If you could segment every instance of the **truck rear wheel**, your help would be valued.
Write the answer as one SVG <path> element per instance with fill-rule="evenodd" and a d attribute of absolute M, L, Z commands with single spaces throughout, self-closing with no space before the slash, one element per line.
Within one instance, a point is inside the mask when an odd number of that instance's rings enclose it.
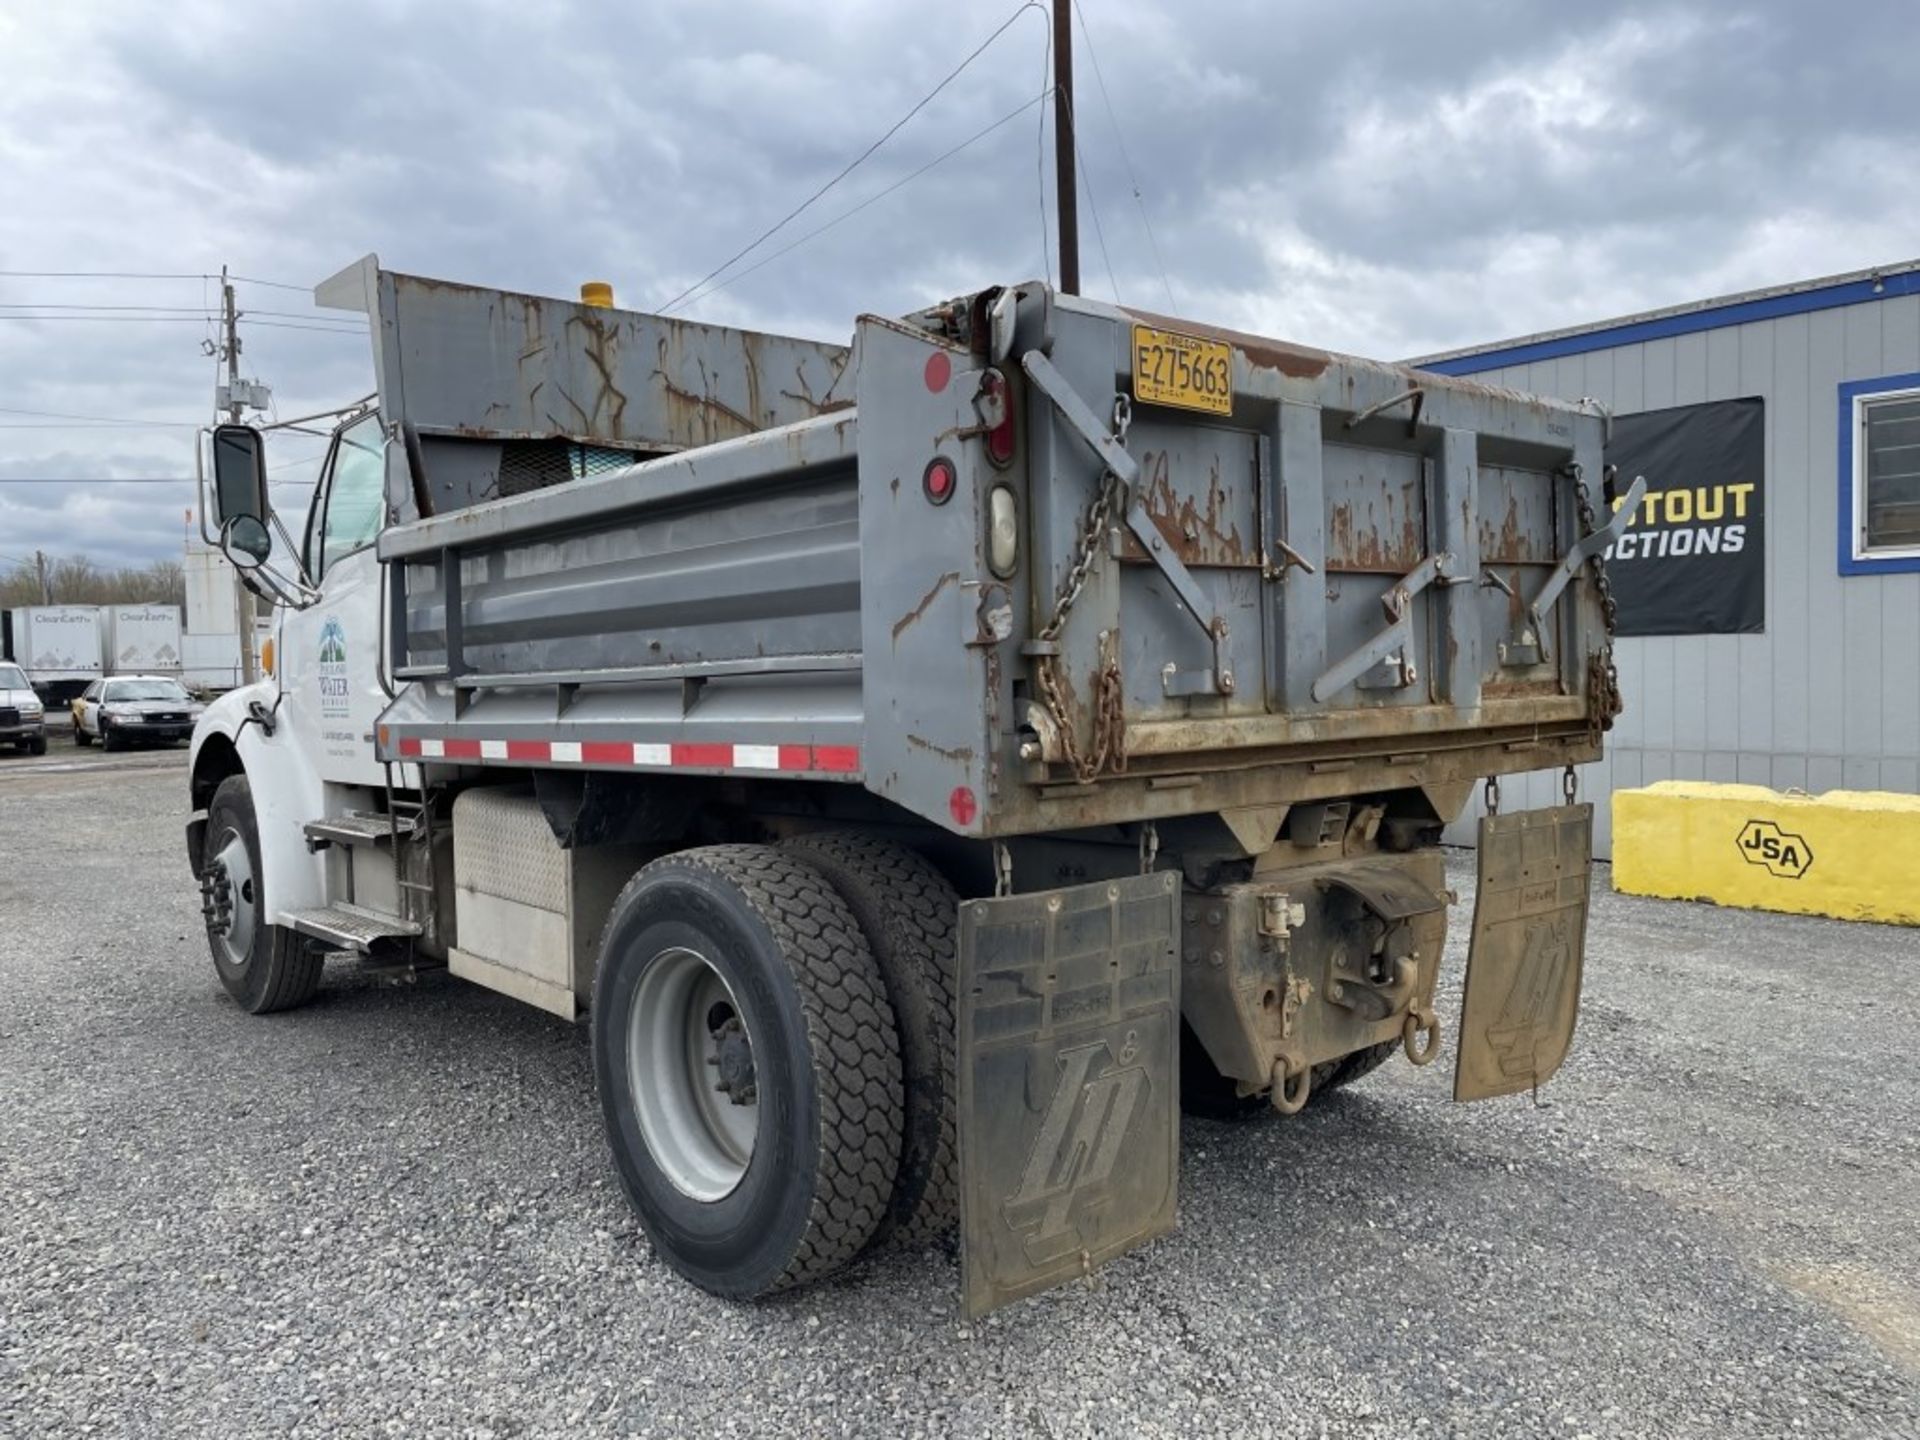
<path fill-rule="evenodd" d="M 902 1088 L 895 1020 L 878 967 L 853 914 L 823 875 L 797 858 L 767 846 L 723 845 L 683 851 L 645 866 L 616 898 L 602 942 L 592 1009 L 593 1051 L 605 1125 L 620 1179 L 658 1255 L 696 1285 L 721 1296 L 745 1299 L 820 1278 L 855 1258 L 887 1212 L 900 1160 Z"/>
<path fill-rule="evenodd" d="M 256 817 L 248 779 L 236 774 L 222 781 L 210 802 L 200 867 L 200 880 L 210 951 L 221 983 L 237 1003 L 249 1013 L 259 1014 L 291 1008 L 310 999 L 320 983 L 324 959 L 303 937 L 267 922 Z"/>
<path fill-rule="evenodd" d="M 959 898 L 953 887 L 926 859 L 903 847 L 872 836 L 847 832 L 822 832 L 792 839 L 785 847 L 823 873 L 850 907 L 873 952 L 897 1020 L 905 1102 L 905 1121 L 900 1164 L 889 1209 L 871 1243 L 878 1245 L 896 1231 L 912 1241 L 930 1240 L 952 1229 L 958 1216 L 956 1029 L 954 996 Z"/>

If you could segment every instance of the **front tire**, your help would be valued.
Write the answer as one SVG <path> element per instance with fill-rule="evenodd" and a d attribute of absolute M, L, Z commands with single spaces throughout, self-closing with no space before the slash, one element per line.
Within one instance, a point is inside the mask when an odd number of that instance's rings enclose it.
<path fill-rule="evenodd" d="M 123 748 L 123 742 L 118 739 L 107 721 L 103 717 L 99 722 L 99 737 L 102 749 L 108 752 L 114 752 Z"/>
<path fill-rule="evenodd" d="M 43 756 L 47 753 L 48 742 L 44 733 L 30 740 L 24 748 L 28 754 L 35 756 Z"/>
<path fill-rule="evenodd" d="M 620 1179 L 656 1251 L 670 1266 L 705 1290 L 729 1298 L 754 1297 L 824 1277 L 859 1254 L 886 1215 L 900 1161 L 903 1088 L 894 1015 L 877 965 L 853 914 L 823 875 L 800 860 L 766 846 L 726 845 L 686 850 L 646 865 L 617 897 L 602 942 L 592 1008 L 593 1051 L 605 1125 Z"/>
<path fill-rule="evenodd" d="M 260 1014 L 291 1008 L 309 1000 L 319 985 L 324 958 L 298 934 L 266 922 L 267 907 L 263 884 L 257 824 L 248 779 L 237 774 L 222 781 L 209 806 L 200 870 L 210 952 L 223 987 L 247 1013 Z"/>

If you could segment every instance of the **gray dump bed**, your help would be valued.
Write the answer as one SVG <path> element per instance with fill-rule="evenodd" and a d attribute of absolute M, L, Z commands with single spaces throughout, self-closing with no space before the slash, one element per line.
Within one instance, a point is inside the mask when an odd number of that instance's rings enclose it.
<path fill-rule="evenodd" d="M 392 276 L 367 263 L 322 290 L 377 317 L 382 412 L 406 442 L 388 480 L 398 524 L 379 541 L 396 601 L 389 647 L 397 694 L 378 731 L 384 759 L 670 770 L 853 783 L 960 834 L 1005 835 L 1211 812 L 1258 828 L 1291 803 L 1379 792 L 1425 792 L 1446 813 L 1478 776 L 1593 759 L 1614 706 L 1599 590 L 1585 557 L 1601 543 L 1603 415 L 1578 407 L 1126 310 L 1030 285 L 992 291 L 904 320 L 862 316 L 849 349 Z"/>

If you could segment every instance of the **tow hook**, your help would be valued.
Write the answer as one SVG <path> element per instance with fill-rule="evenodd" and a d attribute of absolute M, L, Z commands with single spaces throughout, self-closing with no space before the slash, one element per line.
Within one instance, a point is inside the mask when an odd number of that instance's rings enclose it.
<path fill-rule="evenodd" d="M 1276 1111 L 1284 1115 L 1296 1114 L 1303 1109 L 1309 1099 L 1313 1069 L 1294 1056 L 1281 1055 L 1274 1060 L 1272 1070 L 1271 1104 Z"/>
<path fill-rule="evenodd" d="M 1402 1026 L 1402 1043 L 1408 1061 L 1415 1066 L 1425 1066 L 1438 1056 L 1441 1045 L 1440 1023 L 1437 1015 L 1431 1008 L 1411 1009 Z"/>

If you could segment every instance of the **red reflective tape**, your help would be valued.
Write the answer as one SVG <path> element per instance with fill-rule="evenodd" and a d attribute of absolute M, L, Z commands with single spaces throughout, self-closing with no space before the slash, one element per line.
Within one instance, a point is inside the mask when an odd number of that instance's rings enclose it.
<path fill-rule="evenodd" d="M 782 744 L 778 748 L 778 768 L 785 771 L 805 771 L 815 768 L 814 752 L 811 746 Z"/>
<path fill-rule="evenodd" d="M 481 742 L 476 739 L 459 739 L 449 738 L 443 741 L 444 759 L 481 759 Z"/>
<path fill-rule="evenodd" d="M 422 752 L 421 742 L 418 738 L 410 737 L 403 737 L 399 743 L 399 753 L 404 756 L 419 756 Z"/>
<path fill-rule="evenodd" d="M 551 746 L 547 741 L 511 740 L 506 741 L 506 758 L 512 760 L 545 762 L 551 759 Z"/>
<path fill-rule="evenodd" d="M 633 763 L 633 746 L 627 742 L 586 741 L 581 744 L 581 758 L 583 763 L 629 765 Z"/>
<path fill-rule="evenodd" d="M 814 768 L 824 771 L 841 772 L 854 772 L 860 769 L 860 753 L 858 747 L 850 746 L 814 746 Z"/>
<path fill-rule="evenodd" d="M 697 743 L 685 743 L 675 742 L 670 746 L 671 764 L 676 767 L 729 768 L 734 764 L 733 746 L 729 744 Z"/>

